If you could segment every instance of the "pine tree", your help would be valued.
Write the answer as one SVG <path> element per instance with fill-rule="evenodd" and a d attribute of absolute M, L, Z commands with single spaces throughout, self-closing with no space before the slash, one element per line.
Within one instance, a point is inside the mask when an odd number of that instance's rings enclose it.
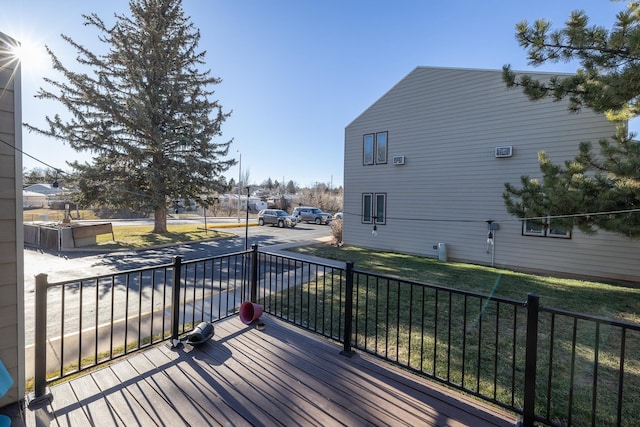
<path fill-rule="evenodd" d="M 209 202 L 202 195 L 225 188 L 223 174 L 236 160 L 220 160 L 227 155 L 231 141 L 215 143 L 211 139 L 222 135 L 221 126 L 231 113 L 224 113 L 219 102 L 210 99 L 215 92 L 210 88 L 221 80 L 210 75 L 210 70 L 198 71 L 204 64 L 205 52 L 197 51 L 200 33 L 185 16 L 181 0 L 131 0 L 129 4 L 131 16 L 115 14 L 115 24 L 110 28 L 95 14 L 83 15 L 86 26 L 96 28 L 101 35 L 99 40 L 108 47 L 108 53 L 102 55 L 93 53 L 66 35 L 61 37 L 78 52 L 77 62 L 82 70 L 92 69 L 92 74 L 70 70 L 47 47 L 54 69 L 62 73 L 66 81 L 45 80 L 53 89 L 40 89 L 37 98 L 59 101 L 70 113 L 70 119 L 64 119 L 59 115 L 45 117 L 49 128 L 43 129 L 28 125 L 29 129 L 67 143 L 77 151 L 88 151 L 94 156 L 91 163 L 70 162 L 77 180 L 78 202 L 86 206 L 98 204 L 113 207 L 154 212 L 154 233 L 166 233 L 167 207 L 172 200 L 192 199 L 207 207 Z"/>
<path fill-rule="evenodd" d="M 295 183 L 291 180 L 287 183 L 286 188 L 286 192 L 290 194 L 295 194 L 297 190 Z"/>
<path fill-rule="evenodd" d="M 505 184 L 504 199 L 508 212 L 522 218 L 542 217 L 552 214 L 557 217 L 556 223 L 566 227 L 576 226 L 589 234 L 601 229 L 633 237 L 640 237 L 640 145 L 628 131 L 627 122 L 640 114 L 640 6 L 638 2 L 631 2 L 624 11 L 620 12 L 612 29 L 589 25 L 588 18 L 583 11 L 574 11 L 564 28 L 552 31 L 550 22 L 541 18 L 530 25 L 525 20 L 516 26 L 518 42 L 527 50 L 530 64 L 539 65 L 548 62 L 578 60 L 581 66 L 575 75 L 564 77 L 555 77 L 546 82 L 536 80 L 527 75 L 517 76 L 508 65 L 503 68 L 503 79 L 508 87 L 520 87 L 531 100 L 551 97 L 556 100 L 569 99 L 569 110 L 578 113 L 584 106 L 602 114 L 617 125 L 617 132 L 610 140 L 598 140 L 599 152 L 595 150 L 590 142 L 581 142 L 576 158 L 556 166 L 543 152 L 539 153 L 540 167 L 543 177 L 542 182 L 523 175 L 519 188 L 509 183 Z"/>
<path fill-rule="evenodd" d="M 45 184 L 43 183 L 54 185 L 58 180 L 58 173 L 55 169 L 49 168 L 41 168 L 37 167 L 30 170 L 25 170 L 23 173 L 23 183 L 26 185 L 41 184 Z"/>

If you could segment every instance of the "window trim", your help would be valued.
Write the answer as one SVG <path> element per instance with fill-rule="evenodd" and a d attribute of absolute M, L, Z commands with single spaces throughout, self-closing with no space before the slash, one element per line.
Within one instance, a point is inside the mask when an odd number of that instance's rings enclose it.
<path fill-rule="evenodd" d="M 379 132 L 374 132 L 363 134 L 362 157 L 363 166 L 367 166 L 379 164 L 388 164 L 388 139 L 389 141 L 388 131 L 381 131 Z M 384 141 L 382 149 L 378 142 L 379 138 Z"/>
<path fill-rule="evenodd" d="M 555 238 L 571 239 L 572 234 L 572 230 L 570 229 L 569 229 L 563 233 L 556 232 L 552 231 L 556 229 L 562 229 L 559 227 L 553 227 L 553 219 L 549 217 L 548 222 L 548 227 L 546 227 L 547 235 L 548 237 Z"/>
<path fill-rule="evenodd" d="M 564 239 L 572 239 L 572 230 L 570 229 L 563 233 L 554 232 L 551 226 L 552 224 L 552 219 L 549 215 L 544 219 L 540 231 L 530 230 L 527 229 L 527 225 L 531 220 L 525 218 L 522 222 L 522 235 L 525 236 L 544 237 Z"/>
<path fill-rule="evenodd" d="M 362 193 L 362 202 L 361 206 L 362 212 L 361 222 L 367 224 L 373 223 L 373 193 Z M 368 203 L 365 199 L 369 198 Z"/>
<path fill-rule="evenodd" d="M 534 224 L 528 228 L 528 224 L 532 224 L 532 220 L 525 218 L 522 222 L 522 235 L 526 236 L 530 236 L 545 237 L 545 224 L 538 225 Z"/>
<path fill-rule="evenodd" d="M 376 145 L 375 142 L 375 134 L 371 133 L 363 135 L 363 165 L 371 165 L 375 164 Z"/>
<path fill-rule="evenodd" d="M 386 211 L 387 193 L 362 193 L 362 203 L 361 208 L 362 210 L 361 223 L 366 224 L 371 224 L 382 225 L 386 224 L 387 215 Z M 381 204 L 382 208 L 382 216 L 378 216 L 379 211 L 378 209 Z"/>
<path fill-rule="evenodd" d="M 373 208 L 375 223 L 378 224 L 386 224 L 386 205 L 387 193 L 374 193 L 374 204 Z M 382 208 L 382 218 L 378 215 L 380 210 L 379 207 L 379 198 L 382 198 L 381 202 Z"/>
<path fill-rule="evenodd" d="M 386 164 L 388 161 L 388 131 L 381 132 L 377 132 L 375 135 L 375 164 Z M 380 150 L 379 139 L 379 135 L 384 135 L 384 150 Z M 383 156 L 380 155 L 383 154 Z"/>

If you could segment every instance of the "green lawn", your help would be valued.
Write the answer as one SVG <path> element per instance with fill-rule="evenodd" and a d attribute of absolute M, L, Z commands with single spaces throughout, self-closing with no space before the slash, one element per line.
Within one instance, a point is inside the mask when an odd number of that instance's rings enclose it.
<path fill-rule="evenodd" d="M 354 321 L 354 340 L 357 345 L 406 366 L 466 387 L 508 403 L 513 389 L 516 408 L 522 404 L 526 309 L 515 311 L 496 305 L 492 298 L 481 303 L 475 298 L 466 299 L 465 295 L 397 285 L 395 280 L 361 279 L 354 298 L 355 310 L 359 315 Z M 539 294 L 541 305 L 582 313 L 640 323 L 640 287 L 617 283 L 605 283 L 520 273 L 503 269 L 452 262 L 441 262 L 435 259 L 349 247 L 338 248 L 323 243 L 310 246 L 292 248 L 288 251 L 342 261 L 354 261 L 356 270 L 521 301 L 525 301 L 529 292 Z M 561 316 L 555 318 L 553 327 L 550 315 L 542 313 L 539 322 L 537 404 L 539 414 L 546 414 L 546 394 L 550 368 L 553 373 L 550 382 L 550 417 L 561 424 L 567 422 L 568 404 L 572 392 L 572 425 L 589 425 L 591 421 L 592 396 L 597 393 L 596 425 L 615 425 L 621 348 L 620 330 L 608 326 Z M 330 330 L 332 336 L 338 336 L 340 295 L 331 290 L 332 283 L 339 283 L 341 276 L 323 278 L 288 291 L 289 295 L 279 301 L 278 308 L 290 319 L 292 311 L 303 324 L 306 318 L 312 329 Z M 622 415 L 623 425 L 640 426 L 640 421 L 634 414 L 640 389 L 640 334 L 629 330 L 625 345 L 625 371 Z M 593 388 L 593 372 L 598 367 L 598 384 Z M 599 337 L 599 344 L 594 351 L 595 337 Z"/>
<path fill-rule="evenodd" d="M 186 243 L 211 239 L 230 237 L 235 235 L 220 229 L 209 228 L 205 230 L 202 225 L 183 224 L 181 225 L 168 225 L 168 233 L 160 235 L 151 233 L 153 229 L 153 225 L 135 226 L 113 226 L 114 234 L 115 239 L 109 234 L 99 235 L 96 240 L 98 244 L 93 248 L 102 249 L 139 249 L 153 246 Z"/>
<path fill-rule="evenodd" d="M 541 304 L 556 308 L 633 322 L 640 323 L 640 284 L 607 283 L 521 273 L 498 268 L 451 262 L 442 262 L 436 259 L 388 252 L 382 252 L 347 246 L 337 247 L 325 244 L 289 248 L 291 252 L 316 256 L 339 261 L 353 261 L 356 269 L 420 282 L 503 297 L 522 301 L 526 300 L 528 292 L 539 294 Z"/>

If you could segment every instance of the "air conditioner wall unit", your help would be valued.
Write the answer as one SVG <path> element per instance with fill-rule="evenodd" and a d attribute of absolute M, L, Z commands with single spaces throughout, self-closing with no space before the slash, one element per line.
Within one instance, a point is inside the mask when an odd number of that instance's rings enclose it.
<path fill-rule="evenodd" d="M 497 158 L 510 157 L 513 155 L 513 146 L 501 146 L 499 147 L 495 147 L 495 157 Z"/>
<path fill-rule="evenodd" d="M 393 165 L 404 165 L 405 163 L 405 156 L 394 156 L 393 159 Z"/>

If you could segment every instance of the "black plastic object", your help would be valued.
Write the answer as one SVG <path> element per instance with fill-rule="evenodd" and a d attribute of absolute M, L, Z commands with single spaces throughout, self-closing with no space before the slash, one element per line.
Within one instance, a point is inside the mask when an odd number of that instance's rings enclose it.
<path fill-rule="evenodd" d="M 186 342 L 191 345 L 196 346 L 204 343 L 214 336 L 214 328 L 212 324 L 207 322 L 202 322 L 197 326 L 187 338 Z"/>

